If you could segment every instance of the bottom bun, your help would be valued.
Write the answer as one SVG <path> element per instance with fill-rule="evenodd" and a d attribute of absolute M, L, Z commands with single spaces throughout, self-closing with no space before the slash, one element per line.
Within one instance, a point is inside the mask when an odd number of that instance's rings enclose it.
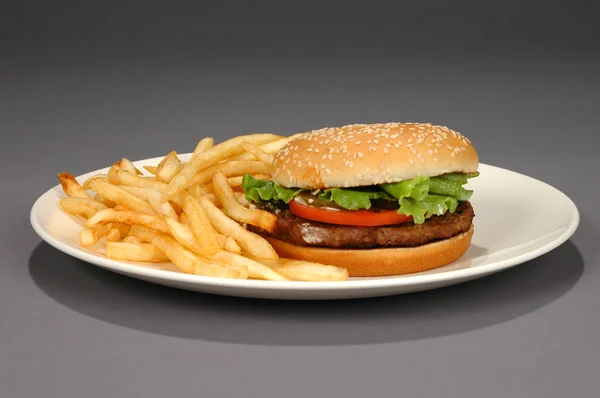
<path fill-rule="evenodd" d="M 469 231 L 462 233 L 451 238 L 415 247 L 364 249 L 333 249 L 329 248 L 300 246 L 270 237 L 265 237 L 281 257 L 316 262 L 346 268 L 350 277 L 392 276 L 420 272 L 437 268 L 451 263 L 462 257 L 470 246 L 474 230 L 473 224 Z"/>

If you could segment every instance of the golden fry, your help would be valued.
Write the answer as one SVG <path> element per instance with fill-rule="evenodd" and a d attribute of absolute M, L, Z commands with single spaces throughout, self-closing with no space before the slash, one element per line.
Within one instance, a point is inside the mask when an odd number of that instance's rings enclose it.
<path fill-rule="evenodd" d="M 132 161 L 126 158 L 122 158 L 119 168 L 120 170 L 124 170 L 129 172 L 135 175 L 142 175 L 143 173 L 138 169 L 135 166 Z"/>
<path fill-rule="evenodd" d="M 288 137 L 283 137 L 273 141 L 261 145 L 257 144 L 260 149 L 265 152 L 269 154 L 274 154 L 286 144 L 303 133 L 299 133 Z M 227 159 L 228 161 L 239 160 L 252 160 L 256 157 L 251 153 L 247 151 L 241 154 L 233 156 Z"/>
<path fill-rule="evenodd" d="M 249 277 L 257 279 L 274 280 L 289 280 L 285 276 L 275 271 L 267 266 L 256 261 L 238 254 L 233 253 L 226 251 L 220 251 L 209 258 L 221 263 L 247 267 Z"/>
<path fill-rule="evenodd" d="M 154 175 L 156 174 L 157 166 L 143 166 L 144 169 L 149 173 Z"/>
<path fill-rule="evenodd" d="M 128 243 L 135 243 L 139 244 L 144 242 L 140 239 L 134 236 L 128 235 L 123 240 L 123 242 Z"/>
<path fill-rule="evenodd" d="M 177 152 L 173 151 L 164 157 L 157 167 L 156 172 L 156 176 L 157 180 L 164 183 L 168 183 L 181 169 L 182 165 L 180 160 L 177 156 Z"/>
<path fill-rule="evenodd" d="M 119 173 L 121 161 L 116 161 L 118 162 L 113 163 L 108 172 L 108 181 L 116 185 L 120 183 L 119 177 L 118 173 Z"/>
<path fill-rule="evenodd" d="M 128 237 L 128 241 L 118 242 L 106 242 L 106 257 L 110 259 L 122 261 L 145 262 L 164 262 L 169 261 L 169 258 L 161 251 L 153 245 L 149 243 L 141 243 L 140 238 Z"/>
<path fill-rule="evenodd" d="M 223 245 L 224 250 L 234 253 L 239 254 L 241 254 L 241 248 L 238 244 L 233 238 L 229 237 L 225 237 L 224 235 L 220 234 L 219 235 L 219 236 L 223 236 L 225 239 Z"/>
<path fill-rule="evenodd" d="M 90 217 L 100 210 L 106 209 L 106 206 L 90 198 L 85 198 L 73 196 L 74 197 L 66 197 L 60 199 L 59 204 L 63 211 L 69 214 L 79 216 L 86 218 Z"/>
<path fill-rule="evenodd" d="M 167 184 L 154 179 L 150 177 L 139 176 L 131 173 L 125 170 L 120 170 L 118 173 L 120 184 L 121 185 L 150 189 L 159 192 L 165 192 L 167 188 Z"/>
<path fill-rule="evenodd" d="M 165 221 L 169 229 L 171 234 L 175 239 L 178 242 L 182 245 L 187 249 L 197 254 L 206 256 L 210 256 L 212 253 L 205 248 L 200 241 L 191 228 L 173 219 L 165 218 Z"/>
<path fill-rule="evenodd" d="M 243 147 L 247 152 L 253 155 L 256 159 L 264 164 L 268 167 L 273 167 L 274 157 L 273 155 L 263 150 L 259 147 L 253 144 L 247 142 L 243 142 Z"/>
<path fill-rule="evenodd" d="M 199 184 L 203 185 L 211 182 L 214 174 L 219 171 L 222 171 L 227 177 L 242 176 L 247 173 L 250 174 L 267 174 L 271 172 L 271 168 L 258 161 L 247 160 L 245 161 L 234 161 L 218 164 L 210 167 L 200 172 L 191 178 L 189 185 L 185 188 L 192 187 Z"/>
<path fill-rule="evenodd" d="M 171 233 L 163 218 L 156 215 L 152 215 L 130 210 L 104 209 L 96 213 L 85 222 L 86 227 L 91 228 L 99 225 L 116 222 L 132 225 L 138 225 L 167 234 Z"/>
<path fill-rule="evenodd" d="M 211 166 L 216 164 L 222 160 L 240 153 L 243 151 L 242 144 L 245 141 L 259 145 L 276 140 L 279 136 L 272 134 L 252 134 L 233 138 L 217 145 L 199 154 L 191 159 L 185 166 L 170 182 L 167 190 L 164 194 L 162 199 L 163 203 L 169 200 L 178 193 L 190 186 L 190 182 L 195 175 Z"/>
<path fill-rule="evenodd" d="M 249 253 L 255 258 L 268 259 L 277 259 L 278 255 L 268 241 L 256 234 L 247 230 L 230 218 L 228 217 L 209 200 L 205 197 L 200 197 L 198 200 L 208 216 L 213 227 L 220 233 L 233 238 L 243 250 Z"/>
<path fill-rule="evenodd" d="M 112 228 L 112 224 L 107 224 L 94 228 L 87 228 L 81 231 L 79 235 L 79 242 L 80 246 L 84 247 L 88 247 L 93 245 L 101 239 L 107 235 Z"/>
<path fill-rule="evenodd" d="M 119 187 L 111 184 L 105 181 L 101 178 L 93 178 L 85 182 L 84 187 L 96 192 L 111 201 L 128 209 L 147 214 L 156 214 L 156 213 L 150 204 L 134 195 Z"/>
<path fill-rule="evenodd" d="M 217 232 L 214 228 L 205 210 L 196 199 L 191 196 L 188 196 L 184 205 L 184 211 L 187 215 L 191 228 L 196 237 L 202 246 L 204 251 L 208 255 L 212 255 L 221 249 L 217 236 Z"/>
<path fill-rule="evenodd" d="M 113 226 L 106 235 L 106 238 L 107 242 L 116 242 L 120 240 L 121 240 L 121 235 L 119 229 Z"/>
<path fill-rule="evenodd" d="M 96 201 L 100 203 L 109 208 L 113 208 L 117 205 L 115 203 L 105 198 L 101 195 L 99 194 L 95 194 L 94 199 Z"/>
<path fill-rule="evenodd" d="M 226 175 L 222 172 L 217 172 L 213 178 L 213 186 L 216 196 L 223 208 L 224 213 L 233 219 L 243 223 L 250 224 L 271 232 L 275 229 L 277 222 L 277 217 L 269 212 L 263 210 L 246 208 L 240 204 L 231 187 L 228 185 Z"/>
<path fill-rule="evenodd" d="M 214 139 L 210 137 L 206 137 L 199 141 L 191 157 L 193 158 L 199 154 L 204 152 L 209 149 L 213 147 L 214 143 Z"/>
<path fill-rule="evenodd" d="M 58 174 L 58 179 L 65 194 L 70 197 L 91 198 L 84 188 L 80 185 L 74 176 L 68 173 L 62 172 Z"/>
<path fill-rule="evenodd" d="M 349 279 L 348 271 L 344 268 L 301 260 L 297 260 L 284 258 L 280 258 L 276 260 L 258 260 L 262 263 L 270 267 L 275 271 L 291 280 L 306 281 L 344 281 Z"/>
<path fill-rule="evenodd" d="M 207 276 L 227 278 L 240 278 L 240 272 L 203 259 L 186 249 L 173 238 L 167 235 L 159 233 L 137 226 L 131 228 L 131 235 L 135 236 L 152 244 L 165 254 L 175 265 L 186 273 Z"/>

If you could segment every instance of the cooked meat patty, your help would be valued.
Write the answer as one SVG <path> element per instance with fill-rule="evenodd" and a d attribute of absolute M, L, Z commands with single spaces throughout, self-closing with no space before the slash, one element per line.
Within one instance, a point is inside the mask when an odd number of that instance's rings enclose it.
<path fill-rule="evenodd" d="M 301 246 L 316 246 L 334 248 L 356 248 L 365 249 L 379 247 L 413 247 L 451 237 L 469 230 L 474 216 L 474 210 L 469 202 L 461 202 L 454 213 L 440 216 L 433 216 L 421 224 L 408 223 L 377 227 L 366 227 L 337 225 L 318 222 L 305 219 L 292 214 L 288 209 L 274 209 L 266 206 L 264 209 L 276 214 L 278 218 L 277 226 L 273 232 L 269 233 L 257 227 L 247 225 L 252 231 Z"/>

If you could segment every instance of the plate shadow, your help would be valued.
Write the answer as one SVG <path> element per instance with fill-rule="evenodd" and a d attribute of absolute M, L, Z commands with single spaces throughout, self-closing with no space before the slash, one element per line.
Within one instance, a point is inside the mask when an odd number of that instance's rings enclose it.
<path fill-rule="evenodd" d="M 578 249 L 570 240 L 541 257 L 499 273 L 473 281 L 430 291 L 378 298 L 332 301 L 283 301 L 235 298 L 186 291 L 157 285 L 112 273 L 69 256 L 43 242 L 35 248 L 29 259 L 29 269 L 32 279 L 42 291 L 57 302 L 74 311 L 102 321 L 145 332 L 188 339 L 238 344 L 287 346 L 364 345 L 424 339 L 476 330 L 511 320 L 545 306 L 568 292 L 577 282 L 584 270 L 584 261 Z"/>

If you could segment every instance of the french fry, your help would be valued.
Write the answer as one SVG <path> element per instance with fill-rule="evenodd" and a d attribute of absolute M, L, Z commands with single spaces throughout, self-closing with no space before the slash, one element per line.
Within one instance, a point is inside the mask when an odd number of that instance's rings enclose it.
<path fill-rule="evenodd" d="M 268 167 L 273 168 L 274 157 L 273 155 L 263 150 L 259 147 L 251 143 L 247 142 L 243 142 L 242 147 L 249 153 L 253 155 L 256 159 L 264 164 Z"/>
<path fill-rule="evenodd" d="M 244 256 L 226 251 L 220 251 L 210 257 L 211 260 L 225 264 L 229 264 L 246 267 L 248 271 L 248 276 L 255 279 L 276 280 L 282 281 L 283 280 L 288 280 L 288 278 L 265 265 Z"/>
<path fill-rule="evenodd" d="M 273 134 L 252 134 L 233 138 L 219 144 L 199 154 L 191 159 L 185 166 L 169 183 L 168 189 L 163 195 L 162 201 L 166 202 L 178 193 L 190 186 L 190 181 L 200 172 L 228 157 L 241 153 L 243 151 L 242 144 L 245 141 L 258 145 L 273 141 L 281 137 Z"/>
<path fill-rule="evenodd" d="M 234 194 L 239 204 L 246 208 L 248 208 L 250 204 L 246 198 L 245 194 L 242 192 L 234 192 Z"/>
<path fill-rule="evenodd" d="M 94 199 L 96 201 L 100 203 L 109 208 L 113 208 L 117 205 L 115 203 L 105 198 L 101 195 L 99 194 L 95 194 Z"/>
<path fill-rule="evenodd" d="M 221 236 L 225 238 L 223 244 L 223 249 L 227 251 L 232 253 L 241 254 L 242 251 L 240 246 L 238 244 L 233 238 L 219 234 L 219 236 Z"/>
<path fill-rule="evenodd" d="M 102 196 L 118 205 L 122 206 L 128 209 L 147 214 L 154 215 L 156 213 L 152 207 L 148 202 L 143 200 L 121 188 L 106 181 L 101 178 L 92 178 L 84 183 L 84 188 L 94 191 Z"/>
<path fill-rule="evenodd" d="M 277 222 L 277 217 L 273 214 L 263 210 L 246 208 L 240 204 L 232 189 L 228 184 L 226 176 L 223 172 L 216 172 L 213 178 L 213 186 L 215 194 L 222 206 L 224 213 L 233 219 L 243 223 L 250 224 L 271 232 L 275 229 Z"/>
<path fill-rule="evenodd" d="M 113 226 L 106 235 L 106 238 L 107 242 L 115 242 L 121 240 L 121 234 L 118 228 L 117 228 Z"/>
<path fill-rule="evenodd" d="M 148 188 L 124 185 L 119 185 L 119 189 L 120 188 L 128 192 L 141 199 L 150 203 L 151 198 L 156 197 L 156 192 L 161 192 Z M 179 214 L 182 212 L 182 208 L 185 202 L 185 198 L 187 197 L 188 193 L 184 191 L 176 195 L 171 201 L 166 203 L 170 205 L 173 209 L 175 213 Z M 154 210 L 156 206 L 151 204 Z M 163 195 L 159 195 L 159 201 L 162 196 Z M 159 214 L 163 214 L 162 210 Z M 163 205 L 162 201 L 160 205 Z"/>
<path fill-rule="evenodd" d="M 167 188 L 167 184 L 154 179 L 150 177 L 139 176 L 125 170 L 120 170 L 118 173 L 120 183 L 119 185 L 150 189 L 159 192 L 165 192 Z"/>
<path fill-rule="evenodd" d="M 121 161 L 117 161 L 109 168 L 108 175 L 108 181 L 116 185 L 120 183 L 118 172 L 119 172 L 120 168 Z"/>
<path fill-rule="evenodd" d="M 302 281 L 343 281 L 348 280 L 349 276 L 348 271 L 344 268 L 301 260 L 297 260 L 284 258 L 280 258 L 276 260 L 258 260 L 262 263 L 268 266 L 278 273 L 286 277 L 291 280 Z"/>
<path fill-rule="evenodd" d="M 81 231 L 79 235 L 79 244 L 83 247 L 88 247 L 93 245 L 106 236 L 112 228 L 112 224 L 105 224 L 107 225 L 102 225 L 96 228 L 86 228 Z"/>
<path fill-rule="evenodd" d="M 177 156 L 177 152 L 173 151 L 164 157 L 157 167 L 156 172 L 156 176 L 157 180 L 164 183 L 168 183 L 180 170 L 182 166 L 180 160 Z"/>
<path fill-rule="evenodd" d="M 152 244 L 165 254 L 175 265 L 186 273 L 207 276 L 226 278 L 236 278 L 240 277 L 240 273 L 234 270 L 201 258 L 190 251 L 186 249 L 173 238 L 167 235 L 158 233 L 139 226 L 134 226 L 131 230 L 130 234 Z"/>
<path fill-rule="evenodd" d="M 71 197 L 88 198 L 92 198 L 86 191 L 79 183 L 74 176 L 70 174 L 65 172 L 58 173 L 58 179 L 61 185 L 61 187 L 67 196 Z"/>
<path fill-rule="evenodd" d="M 90 198 L 86 198 L 74 196 L 68 196 L 70 197 L 60 198 L 59 204 L 63 211 L 69 214 L 79 216 L 86 218 L 90 217 L 100 210 L 106 209 L 106 206 Z"/>
<path fill-rule="evenodd" d="M 169 229 L 171 234 L 175 239 L 178 242 L 182 245 L 187 249 L 197 254 L 205 256 L 210 256 L 212 253 L 203 246 L 200 241 L 191 228 L 173 219 L 165 218 L 165 221 Z"/>
<path fill-rule="evenodd" d="M 191 157 L 193 157 L 192 158 L 205 151 L 213 147 L 214 143 L 214 139 L 210 137 L 206 137 L 206 138 L 201 139 L 198 143 Z"/>
<path fill-rule="evenodd" d="M 106 242 L 106 257 L 113 260 L 139 262 L 166 262 L 170 260 L 165 254 L 153 245 L 149 243 L 141 243 L 140 238 L 128 237 L 128 241 L 118 242 Z"/>
<path fill-rule="evenodd" d="M 257 144 L 260 149 L 265 152 L 270 154 L 274 154 L 283 147 L 287 143 L 301 135 L 303 133 L 298 133 L 288 137 L 282 137 L 276 140 L 260 145 Z M 252 160 L 256 157 L 251 153 L 246 151 L 246 152 L 231 157 L 225 160 L 227 161 L 240 160 Z"/>
<path fill-rule="evenodd" d="M 245 229 L 232 219 L 228 217 L 209 200 L 205 197 L 201 197 L 197 200 L 204 209 L 214 228 L 220 233 L 233 238 L 243 250 L 251 254 L 253 257 L 263 259 L 277 259 L 278 255 L 267 240 L 256 234 Z"/>
<path fill-rule="evenodd" d="M 156 215 L 152 215 L 130 210 L 105 209 L 97 212 L 85 222 L 85 227 L 92 228 L 104 224 L 116 222 L 141 226 L 167 234 L 171 233 L 163 218 Z"/>
<path fill-rule="evenodd" d="M 147 165 L 142 167 L 149 173 L 153 175 L 156 175 L 157 166 L 149 166 Z"/>
<path fill-rule="evenodd" d="M 171 204 L 171 202 L 161 203 L 161 193 L 156 191 L 149 191 L 148 201 L 157 213 L 176 220 L 180 218 L 177 213 Z"/>
<path fill-rule="evenodd" d="M 119 169 L 127 171 L 135 175 L 141 175 L 143 174 L 140 170 L 136 168 L 132 161 L 126 158 L 122 158 Z"/>
<path fill-rule="evenodd" d="M 185 211 L 180 214 L 179 219 L 180 223 L 181 223 L 188 226 L 189 227 L 191 227 L 191 224 L 188 216 L 187 213 L 186 214 Z"/>
<path fill-rule="evenodd" d="M 201 185 L 210 183 L 214 174 L 218 171 L 222 171 L 227 177 L 242 176 L 247 173 L 250 174 L 267 174 L 271 172 L 271 168 L 258 161 L 250 160 L 246 160 L 244 161 L 233 161 L 225 163 L 221 163 L 210 167 L 200 172 L 191 178 L 189 185 L 185 188 L 189 188 L 199 184 Z"/>
<path fill-rule="evenodd" d="M 126 238 L 129 234 L 129 233 L 131 226 L 131 225 L 123 223 L 115 222 L 117 223 L 113 223 L 113 227 L 119 230 L 120 236 L 121 240 L 122 239 Z"/>
<path fill-rule="evenodd" d="M 187 215 L 191 228 L 193 232 L 203 247 L 204 253 L 211 255 L 219 251 L 222 247 L 219 243 L 217 236 L 217 232 L 213 226 L 207 214 L 205 209 L 196 199 L 191 196 L 188 196 L 184 205 L 184 211 Z"/>
<path fill-rule="evenodd" d="M 188 193 L 196 197 L 198 197 L 208 193 L 214 193 L 213 185 L 211 181 L 210 183 L 204 184 L 205 185 L 199 184 L 195 185 L 189 188 Z M 236 176 L 227 178 L 228 185 L 232 187 L 237 187 L 242 186 L 243 176 Z"/>
<path fill-rule="evenodd" d="M 140 239 L 134 236 L 128 235 L 123 240 L 123 242 L 128 243 L 133 243 L 140 244 L 144 242 Z"/>

